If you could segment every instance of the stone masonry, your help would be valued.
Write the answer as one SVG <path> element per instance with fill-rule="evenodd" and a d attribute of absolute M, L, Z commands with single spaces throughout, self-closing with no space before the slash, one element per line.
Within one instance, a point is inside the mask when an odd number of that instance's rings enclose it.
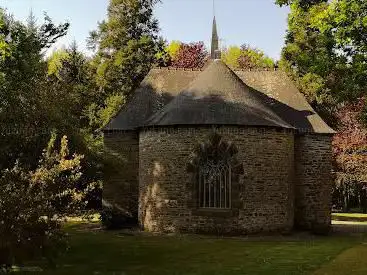
<path fill-rule="evenodd" d="M 103 192 L 103 198 L 110 203 L 116 204 L 129 212 L 135 217 L 137 217 L 138 207 L 138 186 L 139 164 L 139 148 L 138 133 L 134 131 L 126 131 L 122 132 L 105 133 L 104 137 L 105 153 L 108 159 L 108 163 L 105 167 L 105 182 Z"/>
<path fill-rule="evenodd" d="M 327 135 L 306 134 L 297 137 L 295 144 L 296 181 L 295 182 L 296 191 L 295 196 L 296 207 L 295 214 L 295 226 L 301 229 L 327 230 L 331 223 L 331 200 L 332 178 L 331 172 L 332 170 L 332 154 L 331 145 L 332 135 Z"/>
<path fill-rule="evenodd" d="M 292 230 L 294 221 L 294 133 L 290 130 L 254 127 L 223 127 L 214 129 L 209 127 L 205 128 L 165 128 L 147 129 L 140 131 L 139 160 L 139 219 L 141 227 L 145 230 L 159 232 L 196 232 L 234 234 L 242 234 L 264 232 L 287 232 Z M 243 173 L 236 184 L 232 186 L 233 198 L 231 210 L 205 210 L 197 208 L 194 197 L 196 185 L 195 177 L 187 172 L 187 165 L 191 160 L 194 149 L 198 144 L 206 142 L 213 131 L 219 134 L 224 141 L 233 143 L 238 149 L 237 158 L 243 165 Z"/>

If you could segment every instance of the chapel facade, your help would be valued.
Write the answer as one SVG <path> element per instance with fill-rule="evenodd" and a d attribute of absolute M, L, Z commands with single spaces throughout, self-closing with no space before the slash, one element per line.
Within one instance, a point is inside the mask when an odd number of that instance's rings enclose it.
<path fill-rule="evenodd" d="M 118 167 L 105 172 L 104 199 L 125 209 L 138 218 L 141 229 L 153 232 L 181 232 L 227 234 L 247 234 L 265 232 L 287 233 L 296 228 L 308 230 L 329 229 L 331 221 L 331 186 L 332 182 L 331 141 L 334 132 L 313 109 L 284 72 L 277 70 L 262 70 L 233 71 L 220 60 L 216 22 L 214 18 L 213 26 L 211 59 L 202 70 L 163 68 L 153 68 L 119 113 L 104 129 L 105 150 L 119 159 Z"/>

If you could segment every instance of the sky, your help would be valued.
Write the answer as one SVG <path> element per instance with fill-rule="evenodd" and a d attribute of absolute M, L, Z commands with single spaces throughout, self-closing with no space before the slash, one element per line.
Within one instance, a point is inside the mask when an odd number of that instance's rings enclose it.
<path fill-rule="evenodd" d="M 221 41 L 221 47 L 246 44 L 259 48 L 272 58 L 278 59 L 282 48 L 287 27 L 288 8 L 281 8 L 275 5 L 273 0 L 215 0 L 215 13 L 217 20 L 219 34 Z M 82 50 L 87 53 L 86 40 L 90 31 L 96 29 L 98 22 L 106 18 L 107 12 L 108 0 L 0 0 L 0 7 L 6 8 L 9 13 L 13 14 L 16 19 L 25 20 L 32 11 L 41 23 L 44 11 L 57 23 L 68 21 L 71 25 L 68 35 L 60 40 L 55 47 L 67 46 L 75 39 Z M 178 40 L 185 42 L 204 41 L 209 48 L 213 15 L 213 0 L 164 0 L 155 8 L 155 15 L 160 22 L 161 34 L 167 41 Z"/>

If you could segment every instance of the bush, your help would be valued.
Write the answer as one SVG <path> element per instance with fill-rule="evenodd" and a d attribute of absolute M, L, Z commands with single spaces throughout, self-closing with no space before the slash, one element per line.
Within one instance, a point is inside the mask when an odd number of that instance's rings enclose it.
<path fill-rule="evenodd" d="M 102 210 L 100 214 L 100 219 L 103 226 L 108 230 L 115 230 L 134 227 L 137 223 L 137 219 L 132 216 L 129 212 L 123 209 L 117 205 L 114 205 L 110 204 L 104 200 L 102 202 Z"/>
<path fill-rule="evenodd" d="M 66 240 L 61 228 L 63 218 L 83 206 L 82 194 L 75 189 L 80 176 L 80 160 L 82 156 L 75 155 L 69 156 L 66 136 L 62 138 L 59 152 L 54 151 L 55 136 L 45 151 L 38 167 L 35 171 L 27 171 L 17 165 L 13 168 L 0 172 L 0 269 L 9 269 L 11 266 L 41 257 L 51 260 L 61 251 L 66 248 Z"/>

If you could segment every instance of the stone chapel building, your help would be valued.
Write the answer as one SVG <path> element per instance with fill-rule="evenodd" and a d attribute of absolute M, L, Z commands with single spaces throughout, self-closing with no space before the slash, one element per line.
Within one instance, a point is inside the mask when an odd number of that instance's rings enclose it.
<path fill-rule="evenodd" d="M 233 234 L 243 234 L 265 232 L 288 232 L 295 228 L 308 229 L 328 229 L 331 222 L 331 140 L 334 132 L 313 109 L 284 72 L 276 70 L 261 70 L 233 71 L 220 60 L 216 22 L 214 18 L 211 59 L 202 70 L 163 68 L 153 68 L 119 113 L 104 129 L 105 149 L 120 159 L 119 168 L 105 173 L 104 199 L 129 211 L 137 217 L 143 230 L 155 232 L 187 232 Z"/>

